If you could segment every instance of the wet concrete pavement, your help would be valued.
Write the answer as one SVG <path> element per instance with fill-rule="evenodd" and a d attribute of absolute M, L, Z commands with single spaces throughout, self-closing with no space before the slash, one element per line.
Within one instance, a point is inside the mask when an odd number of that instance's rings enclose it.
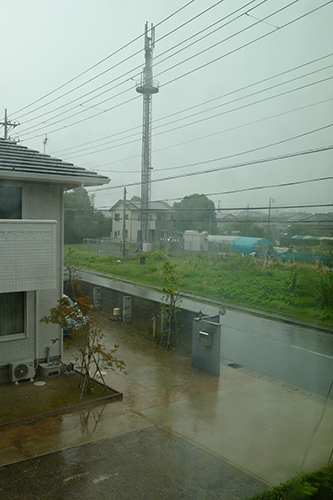
<path fill-rule="evenodd" d="M 151 424 L 149 427 L 78 446 L 23 462 L 1 468 L 0 473 L 1 484 L 0 491 L 2 498 L 18 498 L 17 493 L 24 492 L 24 498 L 33 500 L 51 498 L 53 500 L 66 498 L 77 499 L 141 499 L 145 500 L 194 499 L 226 499 L 247 498 L 248 494 L 262 489 L 262 483 L 249 475 L 187 441 Z"/>
<path fill-rule="evenodd" d="M 235 369 L 223 363 L 219 378 L 192 367 L 190 356 L 171 353 L 130 335 L 130 326 L 109 322 L 107 317 L 102 315 L 107 344 L 112 348 L 115 343 L 120 345 L 118 356 L 125 361 L 127 374 L 108 372 L 106 378 L 108 385 L 124 394 L 123 401 L 41 420 L 0 430 L 0 496 L 4 499 L 21 498 L 23 491 L 26 498 L 64 498 L 69 491 L 71 498 L 197 498 L 244 499 L 270 485 L 290 478 L 297 469 L 312 470 L 327 463 L 333 444 L 333 403 L 321 397 L 244 368 Z M 73 356 L 68 350 L 65 354 L 65 361 L 73 361 Z"/>

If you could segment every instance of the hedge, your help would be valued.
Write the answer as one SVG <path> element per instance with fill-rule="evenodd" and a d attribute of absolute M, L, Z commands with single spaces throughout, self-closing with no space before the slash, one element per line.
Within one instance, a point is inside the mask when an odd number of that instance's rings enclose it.
<path fill-rule="evenodd" d="M 296 476 L 287 481 L 260 494 L 256 494 L 247 500 L 286 500 L 290 499 L 297 500 L 307 500 L 311 499 L 322 500 L 333 500 L 333 462 L 331 464 L 312 473 L 307 473 L 301 472 Z"/>

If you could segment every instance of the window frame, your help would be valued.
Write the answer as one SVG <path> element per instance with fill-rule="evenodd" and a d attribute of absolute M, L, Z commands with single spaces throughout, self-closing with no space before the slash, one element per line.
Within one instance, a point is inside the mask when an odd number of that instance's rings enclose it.
<path fill-rule="evenodd" d="M 0 182 L 0 188 L 10 188 L 19 189 L 21 197 L 20 202 L 20 217 L 7 217 L 3 218 L 0 214 L 0 220 L 22 220 L 24 217 L 25 194 L 25 190 L 23 185 L 24 184 L 20 183 Z"/>
<path fill-rule="evenodd" d="M 19 333 L 14 333 L 10 334 L 0 335 L 0 343 L 3 342 L 24 339 L 28 337 L 27 327 L 28 323 L 28 291 L 22 291 L 18 292 L 7 292 L 10 293 L 24 293 L 23 308 L 24 319 L 23 323 L 24 327 L 24 331 Z"/>

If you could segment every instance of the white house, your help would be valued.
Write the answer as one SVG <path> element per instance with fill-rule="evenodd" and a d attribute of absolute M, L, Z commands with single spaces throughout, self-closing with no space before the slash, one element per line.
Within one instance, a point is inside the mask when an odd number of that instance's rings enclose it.
<path fill-rule="evenodd" d="M 150 242 L 159 239 L 166 239 L 173 236 L 173 214 L 174 210 L 165 202 L 161 201 L 153 201 L 149 203 L 149 230 Z M 126 241 L 137 243 L 141 241 L 141 202 L 133 201 L 126 201 L 125 219 Z M 119 200 L 116 204 L 111 207 L 110 211 L 112 215 L 112 236 L 115 241 L 122 241 L 124 237 L 123 233 L 123 229 L 124 204 L 123 200 Z"/>
<path fill-rule="evenodd" d="M 108 178 L 19 145 L 12 141 L 0 139 L 0 375 L 0 383 L 8 381 L 15 362 L 27 361 L 27 365 L 36 369 L 40 360 L 45 360 L 47 347 L 51 348 L 51 357 L 61 360 L 63 347 L 60 326 L 40 323 L 40 318 L 48 314 L 51 307 L 56 305 L 63 292 L 63 226 L 64 222 L 63 191 L 81 186 L 95 186 L 110 182 Z M 54 344 L 50 341 L 57 337 L 61 341 Z"/>

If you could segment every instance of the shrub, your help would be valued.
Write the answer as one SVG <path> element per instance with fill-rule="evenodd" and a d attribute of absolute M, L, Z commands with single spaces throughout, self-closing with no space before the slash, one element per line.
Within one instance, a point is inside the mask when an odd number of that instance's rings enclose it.
<path fill-rule="evenodd" d="M 159 250 L 155 251 L 151 254 L 151 259 L 155 261 L 161 261 L 166 259 L 166 256 L 163 251 Z"/>
<path fill-rule="evenodd" d="M 310 499 L 323 500 L 329 500 L 333 498 L 333 463 L 312 473 L 306 473 L 302 472 L 293 478 L 260 494 L 257 494 L 247 500 L 306 500 Z"/>

